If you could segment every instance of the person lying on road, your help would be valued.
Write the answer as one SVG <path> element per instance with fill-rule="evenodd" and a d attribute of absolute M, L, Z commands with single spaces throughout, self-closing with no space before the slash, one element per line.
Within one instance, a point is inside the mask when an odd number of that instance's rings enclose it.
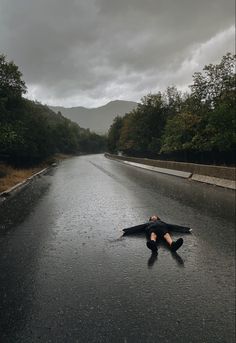
<path fill-rule="evenodd" d="M 149 218 L 150 223 L 146 228 L 145 230 L 149 237 L 149 239 L 146 244 L 148 248 L 154 252 L 157 252 L 157 241 L 160 239 L 164 239 L 168 244 L 172 252 L 176 252 L 182 245 L 183 244 L 183 240 L 184 239 L 180 238 L 174 242 L 171 237 L 169 232 L 173 230 L 175 227 L 179 227 L 179 226 L 168 224 L 162 221 L 161 220 L 157 215 L 153 215 Z"/>

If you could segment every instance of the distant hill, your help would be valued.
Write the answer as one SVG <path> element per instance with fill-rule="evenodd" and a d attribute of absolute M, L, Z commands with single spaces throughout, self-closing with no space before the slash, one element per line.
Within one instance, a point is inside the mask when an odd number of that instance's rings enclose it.
<path fill-rule="evenodd" d="M 49 106 L 55 113 L 60 111 L 62 115 L 71 120 L 79 124 L 80 127 L 87 128 L 97 133 L 106 133 L 112 123 L 114 118 L 118 115 L 122 116 L 129 112 L 133 109 L 137 107 L 137 103 L 129 101 L 115 100 L 117 101 L 112 101 L 103 106 L 97 108 L 93 108 L 77 107 L 67 108 L 55 106 Z"/>

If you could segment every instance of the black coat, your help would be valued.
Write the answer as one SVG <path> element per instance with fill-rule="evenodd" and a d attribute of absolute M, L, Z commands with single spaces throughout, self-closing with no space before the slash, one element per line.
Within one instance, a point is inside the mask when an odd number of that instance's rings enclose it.
<path fill-rule="evenodd" d="M 150 226 L 154 224 L 155 222 L 155 226 L 159 226 L 166 229 L 168 232 L 172 232 L 189 233 L 192 231 L 189 227 L 187 227 L 176 225 L 166 223 L 160 220 L 156 221 L 157 222 L 150 221 L 146 223 L 131 227 L 123 229 L 123 235 L 127 235 L 144 232 L 148 232 Z"/>

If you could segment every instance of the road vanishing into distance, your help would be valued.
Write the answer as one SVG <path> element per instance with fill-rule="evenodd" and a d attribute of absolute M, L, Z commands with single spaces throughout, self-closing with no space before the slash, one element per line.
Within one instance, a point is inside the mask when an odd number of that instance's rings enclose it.
<path fill-rule="evenodd" d="M 64 161 L 46 175 L 36 180 L 19 194 L 0 204 L 0 339 L 0 343 L 69 342 L 109 342 L 132 343 L 141 342 L 202 343 L 233 343 L 235 338 L 234 325 L 235 250 L 234 213 L 235 198 L 233 191 L 137 168 L 107 159 L 102 155 L 88 155 L 72 158 Z M 163 221 L 193 228 L 192 234 L 182 234 L 184 245 L 178 250 L 178 254 L 172 254 L 164 244 L 160 244 L 157 258 L 147 249 L 145 236 L 141 235 L 122 237 L 122 228 L 146 222 L 151 214 L 158 214 Z M 177 239 L 181 234 L 174 234 Z"/>

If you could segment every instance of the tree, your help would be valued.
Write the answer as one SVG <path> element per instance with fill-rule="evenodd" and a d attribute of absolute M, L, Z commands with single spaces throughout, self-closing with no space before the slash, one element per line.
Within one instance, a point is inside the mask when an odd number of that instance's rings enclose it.
<path fill-rule="evenodd" d="M 20 98 L 25 92 L 26 94 L 26 88 L 27 90 L 25 83 L 22 79 L 22 73 L 19 71 L 18 66 L 15 65 L 13 61 L 7 62 L 6 59 L 5 55 L 1 54 L 0 57 L 0 99 L 3 98 Z"/>
<path fill-rule="evenodd" d="M 160 149 L 161 145 L 161 138 L 166 122 L 168 115 L 166 108 L 165 100 L 162 93 L 158 92 L 157 94 L 149 94 L 141 99 L 141 104 L 138 105 L 137 110 L 137 122 L 136 126 L 137 130 L 136 137 L 137 144 L 141 145 L 139 150 L 142 154 L 150 155 L 154 155 L 158 153 Z"/>
<path fill-rule="evenodd" d="M 218 152 L 226 152 L 235 151 L 236 143 L 236 121 L 235 112 L 236 108 L 235 103 L 235 97 L 228 97 L 220 100 L 222 101 L 217 101 L 214 109 L 205 119 L 205 125 L 202 131 L 202 136 L 204 136 L 206 141 L 205 146 L 199 146 L 199 149 L 204 150 L 204 148 L 208 150 L 214 150 Z"/>
<path fill-rule="evenodd" d="M 228 53 L 222 57 L 221 63 L 215 65 L 211 64 L 204 67 L 203 72 L 198 72 L 193 75 L 193 83 L 190 87 L 193 92 L 183 94 L 177 90 L 175 86 L 168 87 L 164 93 L 150 94 L 142 98 L 136 109 L 121 118 L 118 126 L 118 122 L 110 128 L 110 142 L 112 142 L 113 151 L 120 150 L 128 155 L 154 157 L 160 154 L 165 158 L 171 156 L 180 160 L 191 161 L 230 163 L 234 162 L 234 154 L 236 145 L 235 92 L 235 75 L 234 64 L 236 59 L 235 55 Z"/>
<path fill-rule="evenodd" d="M 174 86 L 169 86 L 164 93 L 162 97 L 163 97 L 164 105 L 166 109 L 166 112 L 167 116 L 173 116 L 181 111 L 182 105 L 183 104 L 182 93 Z"/>
<path fill-rule="evenodd" d="M 168 120 L 162 137 L 162 142 L 161 153 L 168 153 L 184 151 L 189 151 L 194 150 L 195 147 L 193 141 L 195 135 L 199 128 L 201 120 L 198 116 L 194 115 L 190 112 L 178 114 Z"/>
<path fill-rule="evenodd" d="M 123 120 L 120 116 L 116 116 L 114 119 L 112 124 L 109 130 L 108 135 L 107 143 L 108 147 L 108 151 L 112 153 L 116 153 L 119 149 L 119 142 L 121 131 L 121 129 L 123 125 Z"/>
<path fill-rule="evenodd" d="M 201 103 L 207 104 L 210 108 L 214 108 L 217 101 L 223 96 L 227 95 L 231 96 L 233 91 L 235 91 L 235 69 L 236 55 L 232 55 L 231 53 L 227 53 L 227 54 L 223 56 L 221 62 L 218 64 L 210 64 L 205 66 L 203 70 L 205 73 L 198 72 L 194 73 L 193 78 L 193 83 L 190 87 L 192 91 L 192 95 Z"/>
<path fill-rule="evenodd" d="M 140 114 L 136 111 L 138 110 L 133 110 L 125 115 L 122 122 L 122 126 L 120 130 L 119 140 L 117 144 L 119 150 L 126 154 L 129 154 L 136 155 L 139 150 L 142 149 L 142 143 L 138 138 L 138 129 L 137 131 L 138 121 L 137 114 Z"/>

